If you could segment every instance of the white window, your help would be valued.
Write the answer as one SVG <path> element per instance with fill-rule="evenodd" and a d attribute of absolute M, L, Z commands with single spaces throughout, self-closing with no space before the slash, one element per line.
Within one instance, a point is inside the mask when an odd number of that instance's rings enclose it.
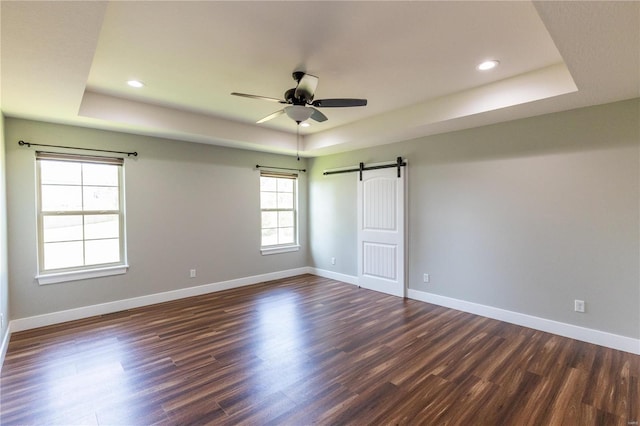
<path fill-rule="evenodd" d="M 38 152 L 36 156 L 38 196 L 38 281 L 43 284 L 124 273 L 126 269 L 124 196 L 123 185 L 123 160 L 119 158 L 96 157 Z"/>
<path fill-rule="evenodd" d="M 261 172 L 260 181 L 261 227 L 261 248 L 263 254 L 279 253 L 298 249 L 297 214 L 297 175 L 268 172 Z"/>

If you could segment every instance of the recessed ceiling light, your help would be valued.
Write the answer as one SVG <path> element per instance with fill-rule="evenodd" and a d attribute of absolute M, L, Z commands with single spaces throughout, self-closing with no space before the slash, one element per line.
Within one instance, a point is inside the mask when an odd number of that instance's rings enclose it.
<path fill-rule="evenodd" d="M 299 125 L 302 127 L 310 127 L 310 123 L 309 123 L 305 121 L 306 122 L 303 122 Z"/>
<path fill-rule="evenodd" d="M 144 83 L 138 80 L 130 80 L 126 83 L 130 86 L 136 88 L 140 88 L 144 86 Z"/>
<path fill-rule="evenodd" d="M 498 60 L 488 60 L 479 64 L 477 67 L 478 70 L 483 71 L 490 70 L 498 66 L 499 62 Z"/>

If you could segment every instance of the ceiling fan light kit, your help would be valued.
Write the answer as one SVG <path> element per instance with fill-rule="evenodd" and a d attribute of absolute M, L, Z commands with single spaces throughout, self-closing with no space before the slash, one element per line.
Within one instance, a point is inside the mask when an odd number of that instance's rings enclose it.
<path fill-rule="evenodd" d="M 289 89 L 285 92 L 283 100 L 275 98 L 236 92 L 232 92 L 231 95 L 280 103 L 287 105 L 284 109 L 275 112 L 257 121 L 257 124 L 263 123 L 279 116 L 285 114 L 298 124 L 309 119 L 319 122 L 326 121 L 328 118 L 316 108 L 333 107 L 346 107 L 367 106 L 367 99 L 342 98 L 314 100 L 315 92 L 319 81 L 318 77 L 306 73 L 302 71 L 296 71 L 291 75 L 297 83 L 296 87 Z"/>
<path fill-rule="evenodd" d="M 308 108 L 304 106 L 298 105 L 294 105 L 292 106 L 288 106 L 284 108 L 286 115 L 298 123 L 300 123 L 310 118 L 314 111 L 312 108 Z"/>

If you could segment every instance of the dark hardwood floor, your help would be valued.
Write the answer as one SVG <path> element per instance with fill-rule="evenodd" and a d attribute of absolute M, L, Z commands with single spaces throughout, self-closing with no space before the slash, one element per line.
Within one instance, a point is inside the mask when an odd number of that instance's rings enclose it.
<path fill-rule="evenodd" d="M 92 424 L 171 425 L 198 424 L 305 425 L 309 424 L 544 425 L 637 425 L 640 418 L 640 356 L 609 349 L 425 303 L 388 296 L 327 279 L 306 275 L 13 334 L 0 379 L 1 424 Z"/>

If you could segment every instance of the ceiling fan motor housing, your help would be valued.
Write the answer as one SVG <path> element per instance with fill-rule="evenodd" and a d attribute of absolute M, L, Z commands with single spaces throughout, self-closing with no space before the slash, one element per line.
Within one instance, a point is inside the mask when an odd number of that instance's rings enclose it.
<path fill-rule="evenodd" d="M 303 71 L 294 71 L 292 74 L 293 79 L 297 82 L 299 83 L 302 78 L 306 73 Z"/>
<path fill-rule="evenodd" d="M 305 99 L 301 97 L 296 99 L 295 94 L 296 88 L 291 88 L 285 92 L 284 97 L 285 101 L 290 104 L 297 105 L 306 105 L 310 100 Z"/>

